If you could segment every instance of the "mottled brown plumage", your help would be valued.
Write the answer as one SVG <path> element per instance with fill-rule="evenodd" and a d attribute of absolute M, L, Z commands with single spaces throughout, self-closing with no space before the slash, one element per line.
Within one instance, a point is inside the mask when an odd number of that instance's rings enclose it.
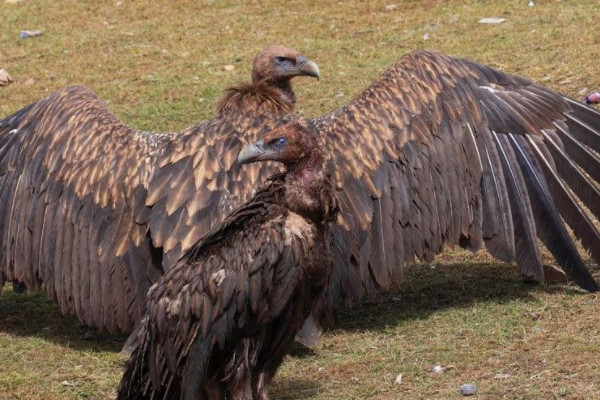
<path fill-rule="evenodd" d="M 328 168 L 334 180 L 340 204 L 340 216 L 333 232 L 334 271 L 320 311 L 330 314 L 338 304 L 357 305 L 365 294 L 369 296 L 401 283 L 404 264 L 419 260 L 430 260 L 445 248 L 457 245 L 476 250 L 484 244 L 490 253 L 501 260 L 518 263 L 524 276 L 537 281 L 545 280 L 537 238 L 544 242 L 568 275 L 584 289 L 598 290 L 566 230 L 567 223 L 596 261 L 600 261 L 600 235 L 593 224 L 600 214 L 600 194 L 595 183 L 600 181 L 600 115 L 597 111 L 525 79 L 509 75 L 486 66 L 433 52 L 417 51 L 402 57 L 345 107 L 308 122 L 322 140 Z M 203 217 L 193 220 L 181 212 L 152 214 L 165 224 L 149 222 L 152 239 L 166 250 L 165 260 L 193 245 L 193 240 L 235 206 L 250 196 L 270 169 L 239 169 L 232 163 L 233 155 L 225 149 L 240 149 L 239 139 L 217 134 L 217 140 L 198 150 L 199 158 L 189 158 L 186 141 L 165 152 L 169 161 L 154 173 L 149 190 L 152 200 L 161 198 L 151 210 L 172 210 L 183 204 L 176 195 L 160 196 L 166 193 L 193 193 L 185 207 Z M 36 215 L 36 207 L 21 207 L 22 212 L 14 215 L 10 208 L 0 211 L 13 216 L 12 230 L 30 220 L 26 215 Z M 197 169 L 196 159 L 206 163 L 206 175 L 191 177 L 192 166 Z M 73 158 L 64 146 L 52 156 Z M 26 239 L 7 243 L 29 243 L 28 230 L 18 230 Z M 49 191 L 51 199 L 63 186 L 52 184 Z M 81 257 L 86 254 L 84 236 L 79 239 Z M 142 221 L 151 212 L 144 207 L 139 211 Z M 9 192 L 14 194 L 15 179 L 11 180 Z M 583 212 L 579 200 L 592 212 Z M 15 252 L 21 247 L 8 244 Z M 224 154 L 225 164 L 218 163 Z M 92 231 L 86 237 L 95 238 Z"/>
<path fill-rule="evenodd" d="M 119 388 L 118 399 L 268 399 L 266 387 L 286 353 L 292 341 L 327 284 L 331 265 L 330 228 L 336 217 L 337 209 L 332 187 L 324 171 L 324 158 L 316 137 L 302 122 L 294 122 L 273 130 L 260 141 L 243 149 L 239 157 L 240 162 L 275 160 L 285 163 L 286 171 L 275 175 L 246 203 L 235 210 L 204 237 L 151 288 L 148 295 L 148 309 L 138 336 L 138 343 L 127 366 Z"/>
<path fill-rule="evenodd" d="M 268 165 L 252 165 L 240 172 L 234 161 L 241 147 L 275 125 L 278 119 L 292 112 L 294 99 L 289 80 L 298 75 L 319 76 L 318 66 L 294 51 L 278 45 L 266 49 L 256 57 L 253 83 L 229 90 L 213 119 L 179 133 L 159 134 L 144 132 L 123 125 L 90 90 L 79 86 L 62 89 L 0 121 L 0 283 L 9 280 L 23 282 L 27 288 L 43 287 L 59 303 L 62 312 L 76 315 L 81 322 L 111 331 L 130 331 L 144 312 L 147 289 L 172 264 L 237 203 L 244 182 L 262 180 L 271 174 Z"/>
<path fill-rule="evenodd" d="M 537 237 L 545 244 L 569 277 L 586 290 L 597 291 L 599 287 L 589 273 L 565 227 L 565 221 L 595 260 L 600 262 L 600 235 L 588 215 L 581 207 L 581 202 L 591 210 L 596 220 L 600 215 L 600 193 L 586 175 L 600 182 L 600 161 L 595 153 L 600 149 L 600 112 L 522 78 L 506 74 L 483 65 L 432 52 L 420 51 L 402 57 L 352 102 L 336 111 L 310 121 L 323 141 L 340 203 L 340 216 L 333 232 L 334 269 L 330 286 L 322 304 L 329 315 L 338 304 L 356 305 L 365 293 L 371 295 L 401 282 L 403 265 L 418 260 L 431 260 L 446 247 L 458 245 L 474 250 L 484 244 L 492 255 L 507 262 L 517 261 L 525 278 L 543 282 L 544 276 Z"/>

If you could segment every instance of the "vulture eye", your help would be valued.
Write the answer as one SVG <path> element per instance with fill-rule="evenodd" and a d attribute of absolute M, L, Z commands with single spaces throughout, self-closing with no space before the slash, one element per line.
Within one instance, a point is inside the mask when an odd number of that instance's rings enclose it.
<path fill-rule="evenodd" d="M 284 147 L 286 143 L 286 139 L 282 137 L 275 139 L 273 142 L 275 146 L 280 148 Z"/>
<path fill-rule="evenodd" d="M 282 65 L 290 62 L 290 60 L 288 58 L 280 56 L 279 56 L 275 58 L 275 62 L 279 65 Z"/>

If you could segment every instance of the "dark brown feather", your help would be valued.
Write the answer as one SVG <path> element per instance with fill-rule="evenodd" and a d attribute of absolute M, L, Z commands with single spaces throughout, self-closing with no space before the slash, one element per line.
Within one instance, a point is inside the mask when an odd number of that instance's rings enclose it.
<path fill-rule="evenodd" d="M 247 183 L 255 188 L 274 170 L 272 165 L 252 166 L 241 171 L 232 164 L 241 146 L 251 141 L 293 110 L 294 97 L 290 82 L 294 76 L 319 74 L 316 65 L 292 50 L 275 45 L 257 56 L 253 73 L 262 78 L 239 88 L 229 90 L 212 120 L 178 133 L 160 134 L 139 131 L 123 125 L 90 90 L 78 86 L 62 89 L 0 121 L 0 259 L 2 280 L 17 280 L 32 288 L 44 284 L 48 293 L 60 304 L 62 312 L 75 314 L 80 321 L 103 329 L 130 331 L 145 309 L 145 294 L 163 268 L 168 268 L 232 207 L 248 198 Z M 273 65 L 275 58 L 281 56 L 298 61 L 296 72 L 281 74 Z M 221 201 L 220 195 L 227 195 L 226 201 Z M 41 197 L 45 203 L 36 202 Z"/>
<path fill-rule="evenodd" d="M 287 172 L 275 175 L 254 197 L 213 228 L 152 286 L 148 295 L 148 309 L 138 336 L 138 342 L 122 378 L 117 399 L 267 398 L 265 385 L 269 383 L 300 328 L 324 289 L 331 269 L 330 229 L 336 217 L 337 209 L 332 187 L 325 174 L 316 136 L 303 125 L 302 156 L 287 158 L 285 151 L 277 152 L 277 159 L 286 163 Z M 294 123 L 280 129 L 292 139 L 299 124 Z"/>

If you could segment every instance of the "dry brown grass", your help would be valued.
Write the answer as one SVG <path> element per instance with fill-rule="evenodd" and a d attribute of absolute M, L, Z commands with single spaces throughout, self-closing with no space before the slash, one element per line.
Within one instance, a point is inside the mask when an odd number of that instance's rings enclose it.
<path fill-rule="evenodd" d="M 15 82 L 0 91 L 0 118 L 60 87 L 75 83 L 90 86 L 122 120 L 139 128 L 158 131 L 177 130 L 210 117 L 222 89 L 248 79 L 251 60 L 261 48 L 277 42 L 299 50 L 320 64 L 323 80 L 319 83 L 303 79 L 296 82 L 300 110 L 308 115 L 318 115 L 346 103 L 398 57 L 412 49 L 433 49 L 490 64 L 503 70 L 529 77 L 577 99 L 600 86 L 597 64 L 600 53 L 600 38 L 595 28 L 600 16 L 598 2 L 585 0 L 540 1 L 528 8 L 526 0 L 500 2 L 466 1 L 281 1 L 116 1 L 26 0 L 15 5 L 0 2 L 0 67 L 8 70 Z M 408 269 L 406 286 L 356 310 L 342 312 L 339 328 L 326 334 L 320 346 L 312 352 L 298 349 L 286 361 L 273 387 L 274 399 L 459 399 L 458 387 L 467 381 L 479 385 L 478 399 L 600 399 L 600 333 L 598 296 L 584 295 L 570 286 L 537 288 L 522 284 L 514 267 L 497 264 L 483 253 L 473 258 L 461 252 L 449 252 L 435 266 L 419 265 Z M 117 355 L 124 337 L 105 335 L 80 326 L 71 318 L 61 317 L 56 307 L 39 293 L 19 297 L 7 290 L 0 301 L 0 399 L 109 399 L 117 384 L 123 362 Z M 45 35 L 35 39 L 19 39 L 20 29 L 42 29 Z M 506 23 L 494 26 L 477 24 L 480 17 L 506 17 Z M 434 364 L 453 367 L 438 375 L 430 371 Z M 401 385 L 393 384 L 398 373 L 404 374 Z M 232 72 L 223 71 L 225 63 L 236 66 Z M 397 3 L 395 11 L 386 11 L 386 4 Z"/>

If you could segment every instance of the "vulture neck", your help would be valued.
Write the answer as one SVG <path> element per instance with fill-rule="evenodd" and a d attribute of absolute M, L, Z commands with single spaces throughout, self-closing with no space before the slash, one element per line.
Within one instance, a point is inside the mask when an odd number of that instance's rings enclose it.
<path fill-rule="evenodd" d="M 265 80 L 245 84 L 227 89 L 223 98 L 219 101 L 218 112 L 228 119 L 231 119 L 231 113 L 235 111 L 238 112 L 241 110 L 252 111 L 256 113 L 262 114 L 275 111 L 289 113 L 293 112 L 295 97 L 291 88 L 291 84 L 287 81 L 287 89 L 289 93 L 285 92 L 286 88 L 282 88 Z"/>
<path fill-rule="evenodd" d="M 268 85 L 275 87 L 281 91 L 282 95 L 286 101 L 290 102 L 291 104 L 295 104 L 295 94 L 293 91 L 291 84 L 291 79 L 285 79 L 281 80 L 267 81 Z"/>
<path fill-rule="evenodd" d="M 328 182 L 324 167 L 323 158 L 319 151 L 315 151 L 310 156 L 298 163 L 287 166 L 287 173 L 285 179 L 286 186 L 285 199 L 290 210 L 319 224 L 327 220 L 331 203 L 332 192 Z"/>

